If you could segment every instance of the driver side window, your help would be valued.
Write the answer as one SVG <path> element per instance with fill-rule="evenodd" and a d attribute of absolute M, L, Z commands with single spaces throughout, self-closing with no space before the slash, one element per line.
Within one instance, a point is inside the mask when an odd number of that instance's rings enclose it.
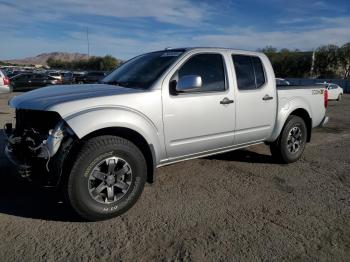
<path fill-rule="evenodd" d="M 226 90 L 225 81 L 225 77 L 224 64 L 222 55 L 218 54 L 199 54 L 192 57 L 178 70 L 177 75 L 178 80 L 185 76 L 194 75 L 200 76 L 202 79 L 202 86 L 199 92 L 222 91 Z"/>

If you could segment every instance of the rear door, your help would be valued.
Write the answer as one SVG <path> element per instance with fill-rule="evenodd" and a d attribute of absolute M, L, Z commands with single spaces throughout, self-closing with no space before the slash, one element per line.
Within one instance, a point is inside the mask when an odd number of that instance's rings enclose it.
<path fill-rule="evenodd" d="M 31 81 L 31 87 L 34 87 L 32 88 L 38 87 L 45 86 L 44 80 L 45 82 L 45 76 L 41 74 L 36 74 L 32 76 Z"/>
<path fill-rule="evenodd" d="M 17 89 L 25 89 L 29 87 L 30 87 L 31 82 L 30 77 L 32 75 L 28 74 L 21 74 L 19 75 L 14 77 L 12 81 L 12 85 Z"/>
<path fill-rule="evenodd" d="M 266 57 L 260 57 L 252 55 L 240 54 L 232 54 L 231 57 L 233 68 L 234 79 L 236 79 L 236 85 L 237 89 L 235 101 L 236 101 L 236 117 L 235 140 L 235 145 L 262 141 L 268 138 L 271 134 L 276 120 L 277 104 L 277 97 L 275 80 L 272 68 Z M 265 64 L 269 66 L 264 66 Z"/>
<path fill-rule="evenodd" d="M 202 154 L 209 151 L 226 147 L 233 146 L 235 121 L 235 108 L 233 98 L 234 94 L 232 90 L 229 86 L 226 67 L 229 59 L 225 59 L 224 54 L 219 52 L 209 53 L 202 52 L 189 55 L 182 60 L 177 67 L 172 70 L 163 82 L 162 92 L 163 104 L 163 117 L 165 141 L 168 158 L 173 159 L 184 157 L 189 157 L 198 153 Z M 171 83 L 177 83 L 179 78 L 190 75 L 196 75 L 202 78 L 202 86 L 200 90 L 196 92 L 189 92 L 173 95 L 169 90 Z M 226 103 L 221 101 L 230 101 Z"/>

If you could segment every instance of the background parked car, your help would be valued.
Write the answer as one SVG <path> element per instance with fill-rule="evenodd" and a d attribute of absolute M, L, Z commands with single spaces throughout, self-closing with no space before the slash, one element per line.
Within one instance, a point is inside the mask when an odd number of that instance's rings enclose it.
<path fill-rule="evenodd" d="M 96 83 L 107 75 L 106 74 L 105 72 L 95 71 L 91 71 L 93 72 L 89 72 L 81 76 L 76 78 L 76 83 L 82 84 L 91 83 Z"/>
<path fill-rule="evenodd" d="M 340 101 L 344 92 L 343 93 L 343 88 L 336 84 L 329 84 L 327 88 L 328 90 L 328 99 L 331 100 L 335 100 Z"/>
<path fill-rule="evenodd" d="M 60 82 L 62 83 L 62 76 L 60 72 L 48 72 L 47 75 L 52 77 L 56 79 Z"/>
<path fill-rule="evenodd" d="M 28 71 L 18 70 L 13 70 L 15 71 L 10 71 L 5 74 L 10 78 L 11 78 L 17 75 L 24 73 L 26 73 L 33 73 L 29 71 L 29 72 Z"/>
<path fill-rule="evenodd" d="M 6 93 L 11 92 L 10 80 L 9 79 L 3 72 L 3 71 L 0 70 L 0 93 Z"/>
<path fill-rule="evenodd" d="M 52 85 L 61 84 L 61 80 L 59 80 L 53 77 L 46 74 L 42 74 L 24 73 L 11 78 L 11 84 L 14 91 L 22 90 L 20 91 L 26 90 L 33 89 L 46 86 L 48 85 Z"/>
<path fill-rule="evenodd" d="M 282 78 L 276 78 L 276 85 L 279 86 L 289 86 L 290 84 L 290 82 Z"/>
<path fill-rule="evenodd" d="M 340 101 L 342 98 L 343 92 L 344 94 L 343 87 L 342 89 L 339 85 L 331 83 L 319 83 L 316 85 L 323 85 L 327 88 L 328 92 L 328 100 L 335 100 Z"/>
<path fill-rule="evenodd" d="M 86 73 L 86 72 L 75 71 L 74 73 L 73 71 L 73 79 L 74 83 L 80 83 L 78 82 L 83 80 L 82 79 Z"/>
<path fill-rule="evenodd" d="M 62 74 L 61 72 L 62 84 L 73 84 L 74 82 L 74 76 L 72 72 L 63 72 Z"/>

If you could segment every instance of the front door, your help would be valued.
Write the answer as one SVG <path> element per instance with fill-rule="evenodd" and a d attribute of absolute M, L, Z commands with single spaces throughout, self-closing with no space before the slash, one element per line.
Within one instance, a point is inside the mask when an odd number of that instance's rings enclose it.
<path fill-rule="evenodd" d="M 197 153 L 204 153 L 213 150 L 226 147 L 233 146 L 235 121 L 235 107 L 233 99 L 233 92 L 229 87 L 226 72 L 226 63 L 223 54 L 217 53 L 196 53 L 184 59 L 180 66 L 173 70 L 171 78 L 163 82 L 163 117 L 166 147 L 168 158 L 173 159 L 184 157 L 189 157 Z M 194 92 L 186 92 L 175 94 L 169 93 L 169 84 L 175 83 L 184 76 L 194 75 L 202 77 L 202 85 L 200 89 Z"/>

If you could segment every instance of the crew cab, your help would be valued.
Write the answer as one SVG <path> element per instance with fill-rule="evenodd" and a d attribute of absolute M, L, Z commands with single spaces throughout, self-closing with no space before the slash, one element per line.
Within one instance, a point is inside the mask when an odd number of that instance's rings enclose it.
<path fill-rule="evenodd" d="M 323 86 L 284 87 L 277 90 L 273 69 L 267 57 L 261 53 L 219 48 L 185 48 L 159 51 L 140 55 L 128 61 L 116 69 L 98 84 L 46 87 L 23 94 L 10 100 L 9 105 L 16 109 L 16 128 L 7 123 L 8 144 L 5 153 L 11 161 L 16 164 L 22 176 L 47 186 L 63 188 L 68 201 L 76 212 L 88 220 L 101 220 L 117 216 L 127 211 L 139 198 L 146 182 L 153 183 L 155 168 L 181 161 L 225 152 L 255 144 L 264 143 L 270 146 L 272 156 L 282 163 L 292 163 L 299 159 L 311 137 L 311 129 L 326 124 L 327 92 Z"/>

